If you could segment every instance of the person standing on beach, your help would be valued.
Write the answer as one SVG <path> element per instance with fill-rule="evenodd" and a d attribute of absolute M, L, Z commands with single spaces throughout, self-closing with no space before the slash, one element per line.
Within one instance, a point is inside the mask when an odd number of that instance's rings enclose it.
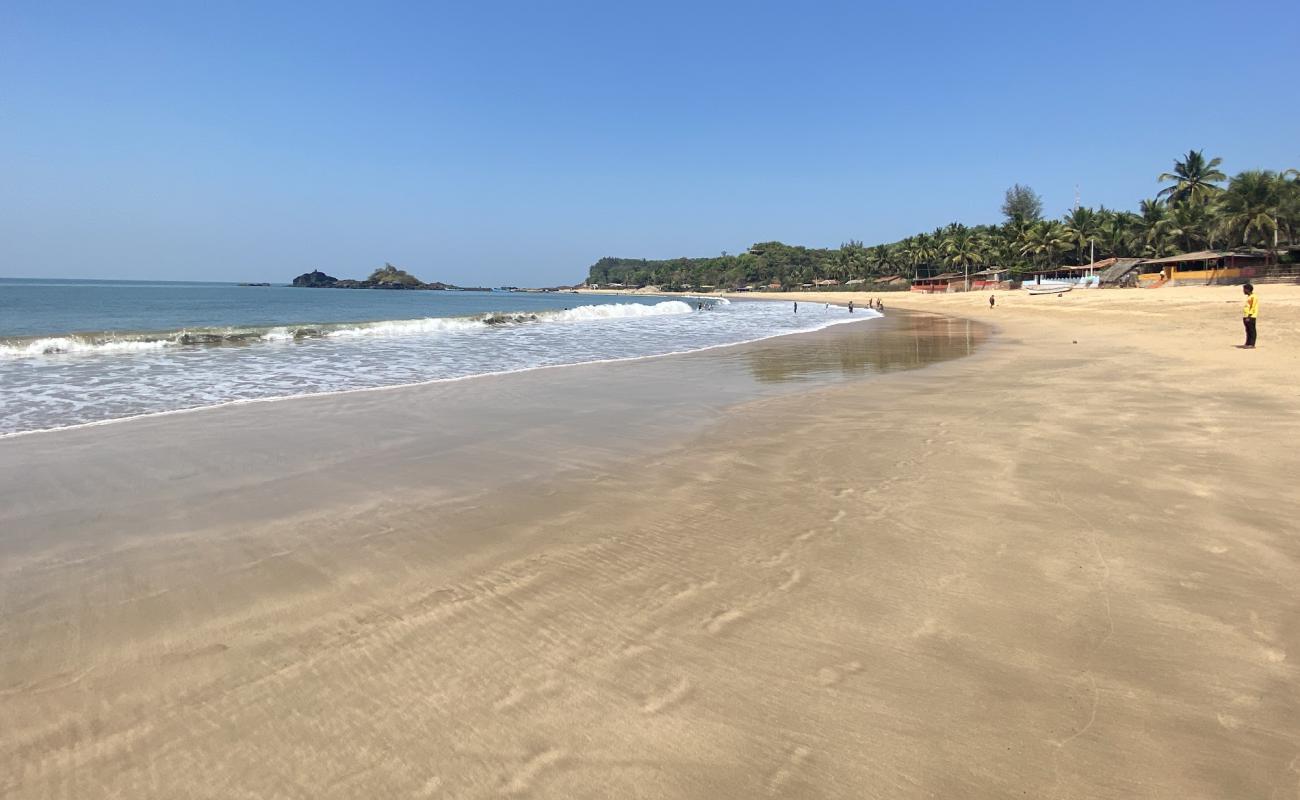
<path fill-rule="evenodd" d="M 793 304 L 793 309 L 794 313 L 797 313 L 798 308 L 798 304 L 795 300 Z"/>
<path fill-rule="evenodd" d="M 1246 298 L 1243 308 L 1243 320 L 1246 336 L 1246 340 L 1243 349 L 1254 349 L 1256 345 L 1257 330 L 1256 329 L 1259 307 L 1258 297 L 1254 293 L 1254 286 L 1250 283 L 1246 283 L 1243 287 L 1243 292 Z"/>
<path fill-rule="evenodd" d="M 989 304 L 991 310 L 995 307 L 995 296 L 992 294 L 990 294 L 989 299 Z"/>
<path fill-rule="evenodd" d="M 851 315 L 854 311 L 854 301 L 850 300 L 848 304 L 848 310 Z"/>

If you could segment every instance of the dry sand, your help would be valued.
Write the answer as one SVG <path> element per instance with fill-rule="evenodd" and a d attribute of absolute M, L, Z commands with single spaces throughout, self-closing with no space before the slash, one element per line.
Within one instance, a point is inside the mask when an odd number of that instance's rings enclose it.
<path fill-rule="evenodd" d="M 1000 333 L 969 359 L 741 403 L 682 442 L 584 472 L 534 477 L 450 511 L 443 496 L 354 497 L 340 490 L 375 461 L 363 439 L 318 470 L 324 490 L 311 513 L 259 522 L 264 496 L 246 514 L 229 484 L 205 501 L 227 504 L 238 530 L 192 529 L 185 509 L 158 507 L 175 529 L 97 549 L 21 547 L 0 566 L 0 797 L 511 797 L 595 798 L 914 797 L 1300 797 L 1300 550 L 1296 398 L 1300 288 L 1262 287 L 1260 350 L 1241 352 L 1237 289 L 1076 292 L 1061 298 L 1002 295 L 991 312 L 984 296 L 885 296 L 886 303 L 993 321 Z M 38 496 L 11 520 L 2 538 L 80 523 L 65 507 L 43 512 Z M 154 490 L 124 461 L 122 484 L 147 504 Z M 418 436 L 393 445 L 410 472 L 422 469 Z M 156 437 L 185 437 L 200 415 L 157 423 Z M 49 468 L 30 471 L 31 492 L 62 496 Z M 92 460 L 104 433 L 91 430 L 71 452 Z M 36 437 L 0 442 L 0 463 L 16 454 Z"/>

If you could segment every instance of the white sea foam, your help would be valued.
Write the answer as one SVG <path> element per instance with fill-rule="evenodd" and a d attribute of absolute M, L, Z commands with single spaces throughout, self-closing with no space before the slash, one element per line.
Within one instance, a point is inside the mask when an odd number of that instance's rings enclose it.
<path fill-rule="evenodd" d="M 300 326 L 277 326 L 264 329 L 252 328 L 198 329 L 129 336 L 72 336 L 50 337 L 0 344 L 0 358 L 19 358 L 61 354 L 124 353 L 151 351 L 177 345 L 209 345 L 285 341 L 323 336 L 340 338 L 385 337 L 481 330 L 508 325 L 551 322 L 574 322 L 627 319 L 692 313 L 692 306 L 680 301 L 664 301 L 652 305 L 641 303 L 626 303 L 580 306 L 571 309 L 531 312 L 497 312 L 466 317 L 434 317 L 338 325 Z"/>
<path fill-rule="evenodd" d="M 551 312 L 550 318 L 560 321 L 585 321 L 638 318 L 683 314 L 691 314 L 694 309 L 687 303 L 675 300 L 662 302 L 651 305 L 632 303 L 581 306 L 557 312 Z"/>
<path fill-rule="evenodd" d="M 87 352 L 76 348 L 89 345 L 91 356 L 0 360 L 0 437 L 206 407 L 403 386 L 573 365 L 629 360 L 722 347 L 878 317 L 866 310 L 851 316 L 843 309 L 814 307 L 792 314 L 787 304 L 752 302 L 723 305 L 710 298 L 711 310 L 699 314 L 691 303 L 675 300 L 641 303 L 613 303 L 572 308 L 326 326 L 204 329 L 139 340 L 62 337 L 69 341 L 39 340 L 21 343 L 36 356 L 48 352 Z M 122 350 L 112 357 L 94 356 L 115 346 Z M 228 343 L 241 346 L 175 346 Z"/>
<path fill-rule="evenodd" d="M 140 352 L 160 349 L 174 343 L 167 340 L 143 340 L 125 339 L 89 340 L 79 337 L 45 337 L 15 344 L 0 344 L 0 357 L 28 357 L 66 353 L 101 352 Z"/>
<path fill-rule="evenodd" d="M 718 296 L 698 296 L 686 295 L 686 300 L 699 301 L 705 301 L 720 306 L 731 305 L 731 301 L 726 298 Z"/>
<path fill-rule="evenodd" d="M 480 329 L 486 326 L 484 318 L 421 318 L 423 319 L 396 320 L 361 324 L 327 331 L 326 335 L 331 337 L 350 338 L 373 336 L 394 336 Z"/>

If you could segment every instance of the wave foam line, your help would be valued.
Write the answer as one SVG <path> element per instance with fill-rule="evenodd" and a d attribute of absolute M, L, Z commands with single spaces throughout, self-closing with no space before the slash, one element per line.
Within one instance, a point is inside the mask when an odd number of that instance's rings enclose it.
<path fill-rule="evenodd" d="M 533 366 L 514 369 L 372 387 L 366 387 L 256 398 L 242 398 L 214 404 L 151 412 L 56 427 L 0 433 L 0 440 L 38 434 L 53 433 L 121 423 L 144 419 L 208 411 L 233 406 L 365 393 L 389 391 L 545 370 L 639 361 L 691 354 L 755 343 L 781 337 L 818 332 L 837 325 L 864 322 L 884 316 L 878 312 L 871 311 L 865 318 L 829 320 L 812 328 L 794 331 L 782 331 L 744 340 L 643 356 L 633 356 Z"/>
<path fill-rule="evenodd" d="M 481 330 L 519 324 L 555 322 L 580 322 L 643 318 L 692 313 L 691 305 L 674 299 L 652 305 L 636 303 L 590 305 L 561 310 L 532 312 L 495 312 L 467 317 L 440 317 L 360 323 L 215 329 L 184 330 L 159 334 L 118 337 L 81 335 L 50 337 L 0 344 L 0 357 L 17 358 L 74 353 L 121 353 L 153 351 L 175 346 L 248 344 L 263 342 L 289 341 L 323 336 L 352 338 L 412 335 Z"/>

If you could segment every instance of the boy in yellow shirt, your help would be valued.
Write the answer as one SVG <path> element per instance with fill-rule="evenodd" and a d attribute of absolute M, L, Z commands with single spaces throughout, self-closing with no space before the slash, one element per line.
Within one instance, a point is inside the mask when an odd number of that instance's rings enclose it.
<path fill-rule="evenodd" d="M 1248 283 L 1243 286 L 1243 292 L 1247 298 L 1243 307 L 1243 319 L 1246 335 L 1245 349 L 1254 349 L 1256 345 L 1256 328 L 1259 306 L 1258 298 L 1254 294 L 1254 288 L 1252 284 Z"/>

